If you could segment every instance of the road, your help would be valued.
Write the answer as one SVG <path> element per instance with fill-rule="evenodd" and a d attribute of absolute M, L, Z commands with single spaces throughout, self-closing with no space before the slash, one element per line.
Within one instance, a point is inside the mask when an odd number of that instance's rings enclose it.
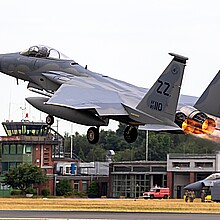
<path fill-rule="evenodd" d="M 200 213 L 196 214 L 184 213 L 140 213 L 138 212 L 134 213 L 128 212 L 130 213 L 122 212 L 93 212 L 71 211 L 53 211 L 19 210 L 0 210 L 0 219 L 8 219 L 6 218 L 14 219 L 19 218 L 23 219 L 27 218 L 29 219 L 33 218 L 34 220 L 41 219 L 47 220 L 50 219 L 69 219 L 67 220 L 74 219 L 85 219 L 90 220 L 99 219 L 106 219 L 104 220 L 111 219 L 120 220 L 124 219 L 129 220 L 166 220 L 203 220 L 211 219 L 214 220 L 220 219 L 220 214 L 204 214 Z"/>

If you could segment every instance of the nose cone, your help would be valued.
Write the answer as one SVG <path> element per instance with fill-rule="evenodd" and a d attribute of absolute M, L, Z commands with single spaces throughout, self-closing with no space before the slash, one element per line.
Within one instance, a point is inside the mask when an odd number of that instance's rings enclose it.
<path fill-rule="evenodd" d="M 188 185 L 183 188 L 186 190 L 200 191 L 202 188 L 202 182 L 198 181 L 199 182 L 195 182 Z"/>

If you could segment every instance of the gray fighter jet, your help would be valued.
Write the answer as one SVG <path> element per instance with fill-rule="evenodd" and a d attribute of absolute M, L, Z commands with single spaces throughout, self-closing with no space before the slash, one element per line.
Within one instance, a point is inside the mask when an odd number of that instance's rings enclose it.
<path fill-rule="evenodd" d="M 220 173 L 214 173 L 204 179 L 193 183 L 189 184 L 183 188 L 186 190 L 201 191 L 203 189 L 214 185 L 214 183 L 218 183 L 219 185 L 220 181 Z"/>
<path fill-rule="evenodd" d="M 200 133 L 211 134 L 216 128 L 216 121 L 203 112 L 203 108 L 207 103 L 207 93 L 203 94 L 197 103 L 199 108 L 192 107 L 197 98 L 190 96 L 181 96 L 178 108 L 177 107 L 184 69 L 188 58 L 176 54 L 170 53 L 173 59 L 155 83 L 149 90 L 132 85 L 128 83 L 105 76 L 88 70 L 87 67 L 83 67 L 73 60 L 64 55 L 57 50 L 46 46 L 33 46 L 21 52 L 0 55 L 0 72 L 29 82 L 28 87 L 30 90 L 44 95 L 43 97 L 30 97 L 26 99 L 34 107 L 48 114 L 46 121 L 51 126 L 54 121 L 54 116 L 73 122 L 85 125 L 92 126 L 88 129 L 87 136 L 89 142 L 93 144 L 98 142 L 99 136 L 99 126 L 108 126 L 109 118 L 127 124 L 124 134 L 125 140 L 130 143 L 134 142 L 137 137 L 137 127 L 145 130 L 168 131 L 178 132 L 183 131 L 189 133 Z M 207 113 L 212 114 L 212 110 Z M 218 113 L 213 115 L 218 116 Z"/>

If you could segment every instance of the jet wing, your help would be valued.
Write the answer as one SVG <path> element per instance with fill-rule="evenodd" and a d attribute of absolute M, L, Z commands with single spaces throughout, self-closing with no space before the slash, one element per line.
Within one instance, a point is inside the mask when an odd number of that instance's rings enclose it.
<path fill-rule="evenodd" d="M 128 115 L 121 103 L 122 101 L 119 96 L 117 92 L 105 89 L 101 87 L 97 87 L 93 86 L 89 83 L 87 84 L 80 79 L 74 79 L 75 84 L 62 84 L 61 86 L 49 100 L 45 104 L 64 106 L 70 108 L 81 110 L 86 109 L 95 109 L 100 116 L 119 115 Z"/>

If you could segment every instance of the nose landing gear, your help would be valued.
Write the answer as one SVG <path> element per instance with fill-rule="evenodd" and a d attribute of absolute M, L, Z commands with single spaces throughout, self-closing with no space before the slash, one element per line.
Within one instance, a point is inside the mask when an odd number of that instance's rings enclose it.
<path fill-rule="evenodd" d="M 54 122 L 54 117 L 52 115 L 48 115 L 46 118 L 46 122 L 48 125 L 52 125 Z"/>

